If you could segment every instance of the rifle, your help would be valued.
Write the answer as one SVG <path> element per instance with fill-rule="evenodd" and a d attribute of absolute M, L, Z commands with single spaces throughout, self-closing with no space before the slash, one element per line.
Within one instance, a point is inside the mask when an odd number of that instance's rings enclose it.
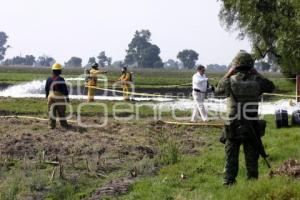
<path fill-rule="evenodd" d="M 247 120 L 246 120 L 242 117 L 239 121 L 243 124 L 248 125 L 246 126 L 250 128 L 250 131 L 247 131 L 246 134 L 250 134 L 250 137 L 247 138 L 250 139 L 250 143 L 252 144 L 254 148 L 258 149 L 258 151 L 259 155 L 263 158 L 268 168 L 271 169 L 271 166 L 267 159 L 269 156 L 265 151 L 264 145 L 263 144 L 261 140 L 261 138 L 256 132 L 254 129 L 252 124 Z M 234 94 L 231 88 L 230 89 L 230 93 L 233 98 L 237 104 L 239 102 L 235 95 Z M 246 76 L 243 78 L 245 79 L 248 77 Z M 271 172 L 272 174 L 272 169 Z"/>
<path fill-rule="evenodd" d="M 264 146 L 260 137 L 261 136 L 258 136 L 254 129 L 252 124 L 246 120 L 242 120 L 242 123 L 246 124 L 250 129 L 250 131 L 247 131 L 250 137 L 246 137 L 250 140 L 250 142 L 258 151 L 260 155 L 264 160 L 269 169 L 271 169 L 271 166 L 267 159 L 269 156 L 266 152 Z"/>

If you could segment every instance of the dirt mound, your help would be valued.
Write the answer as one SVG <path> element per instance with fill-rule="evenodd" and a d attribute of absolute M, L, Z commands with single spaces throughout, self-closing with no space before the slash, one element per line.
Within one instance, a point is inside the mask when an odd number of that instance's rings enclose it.
<path fill-rule="evenodd" d="M 104 197 L 116 197 L 124 194 L 128 192 L 131 184 L 134 182 L 132 179 L 121 179 L 113 181 L 112 181 L 98 189 L 89 199 L 90 200 L 96 200 L 101 199 Z"/>
<path fill-rule="evenodd" d="M 300 178 L 300 162 L 296 160 L 290 159 L 286 161 L 276 170 L 275 174 L 278 175 L 284 175 L 293 177 L 298 178 Z"/>

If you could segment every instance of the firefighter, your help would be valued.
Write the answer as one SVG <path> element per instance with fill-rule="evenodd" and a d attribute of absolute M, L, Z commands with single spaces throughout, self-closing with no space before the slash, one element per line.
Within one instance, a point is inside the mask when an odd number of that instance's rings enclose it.
<path fill-rule="evenodd" d="M 92 67 L 89 71 L 89 76 L 87 80 L 87 85 L 89 86 L 88 91 L 88 102 L 94 102 L 95 89 L 91 87 L 96 87 L 97 85 L 97 83 L 98 75 L 103 73 L 107 73 L 108 72 L 99 70 L 99 65 L 96 63 L 95 63 L 90 67 Z"/>
<path fill-rule="evenodd" d="M 52 76 L 47 79 L 45 89 L 46 93 L 46 97 L 48 101 L 49 123 L 49 127 L 53 130 L 56 126 L 56 118 L 58 117 L 61 127 L 66 128 L 70 127 L 69 126 L 66 119 L 66 104 L 69 103 L 69 96 L 68 98 L 69 93 L 64 78 L 60 76 L 62 72 L 62 65 L 58 63 L 54 63 L 52 67 Z"/>
<path fill-rule="evenodd" d="M 123 89 L 123 94 L 124 100 L 130 100 L 129 97 L 129 93 L 128 95 L 130 85 L 132 84 L 132 73 L 131 73 L 127 71 L 127 67 L 123 67 L 122 69 L 122 73 L 119 79 L 117 80 L 121 82 Z"/>

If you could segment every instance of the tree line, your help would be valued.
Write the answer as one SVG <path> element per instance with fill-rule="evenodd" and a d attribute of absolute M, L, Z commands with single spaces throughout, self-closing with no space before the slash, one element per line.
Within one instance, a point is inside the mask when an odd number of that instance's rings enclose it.
<path fill-rule="evenodd" d="M 161 51 L 158 46 L 150 42 L 151 38 L 151 32 L 148 30 L 142 30 L 140 31 L 136 31 L 133 37 L 128 46 L 124 60 L 112 62 L 112 58 L 106 55 L 105 51 L 101 51 L 97 57 L 90 57 L 87 64 L 84 66 L 88 66 L 94 63 L 98 63 L 102 67 L 110 66 L 114 66 L 119 67 L 128 66 L 142 68 L 160 68 L 164 67 L 181 68 L 179 67 L 191 69 L 195 67 L 199 55 L 196 51 L 188 49 L 184 49 L 178 53 L 177 58 L 181 61 L 179 62 L 170 59 L 166 62 L 163 62 L 160 56 Z M 36 58 L 34 55 L 16 56 L 12 58 L 8 58 L 4 60 L 5 55 L 7 50 L 11 46 L 6 45 L 8 37 L 5 32 L 0 32 L 0 58 L 1 64 L 6 66 L 15 65 L 42 66 L 48 67 L 52 65 L 55 61 L 53 57 L 44 55 Z M 82 67 L 83 65 L 81 57 L 72 56 L 68 61 L 64 63 L 66 67 Z"/>

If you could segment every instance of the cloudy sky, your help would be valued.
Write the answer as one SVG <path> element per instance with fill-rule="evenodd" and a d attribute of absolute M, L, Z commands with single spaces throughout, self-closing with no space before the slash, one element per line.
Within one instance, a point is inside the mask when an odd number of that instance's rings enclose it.
<path fill-rule="evenodd" d="M 228 33 L 222 27 L 218 18 L 220 3 L 214 0 L 101 0 L 5 0 L 1 3 L 0 22 L 0 31 L 6 32 L 9 37 L 8 44 L 13 47 L 7 51 L 7 57 L 18 55 L 32 54 L 38 56 L 43 54 L 52 56 L 60 62 L 64 62 L 72 56 L 80 56 L 86 62 L 88 57 L 95 56 L 103 50 L 116 61 L 124 58 L 126 49 L 136 30 L 149 29 L 152 34 L 152 42 L 161 48 L 161 57 L 165 60 L 170 58 L 175 59 L 178 52 L 183 49 L 195 49 L 199 54 L 199 62 L 203 64 L 217 63 L 222 64 L 228 64 L 239 49 L 250 50 L 249 41 L 240 41 L 236 39 L 237 33 Z"/>

